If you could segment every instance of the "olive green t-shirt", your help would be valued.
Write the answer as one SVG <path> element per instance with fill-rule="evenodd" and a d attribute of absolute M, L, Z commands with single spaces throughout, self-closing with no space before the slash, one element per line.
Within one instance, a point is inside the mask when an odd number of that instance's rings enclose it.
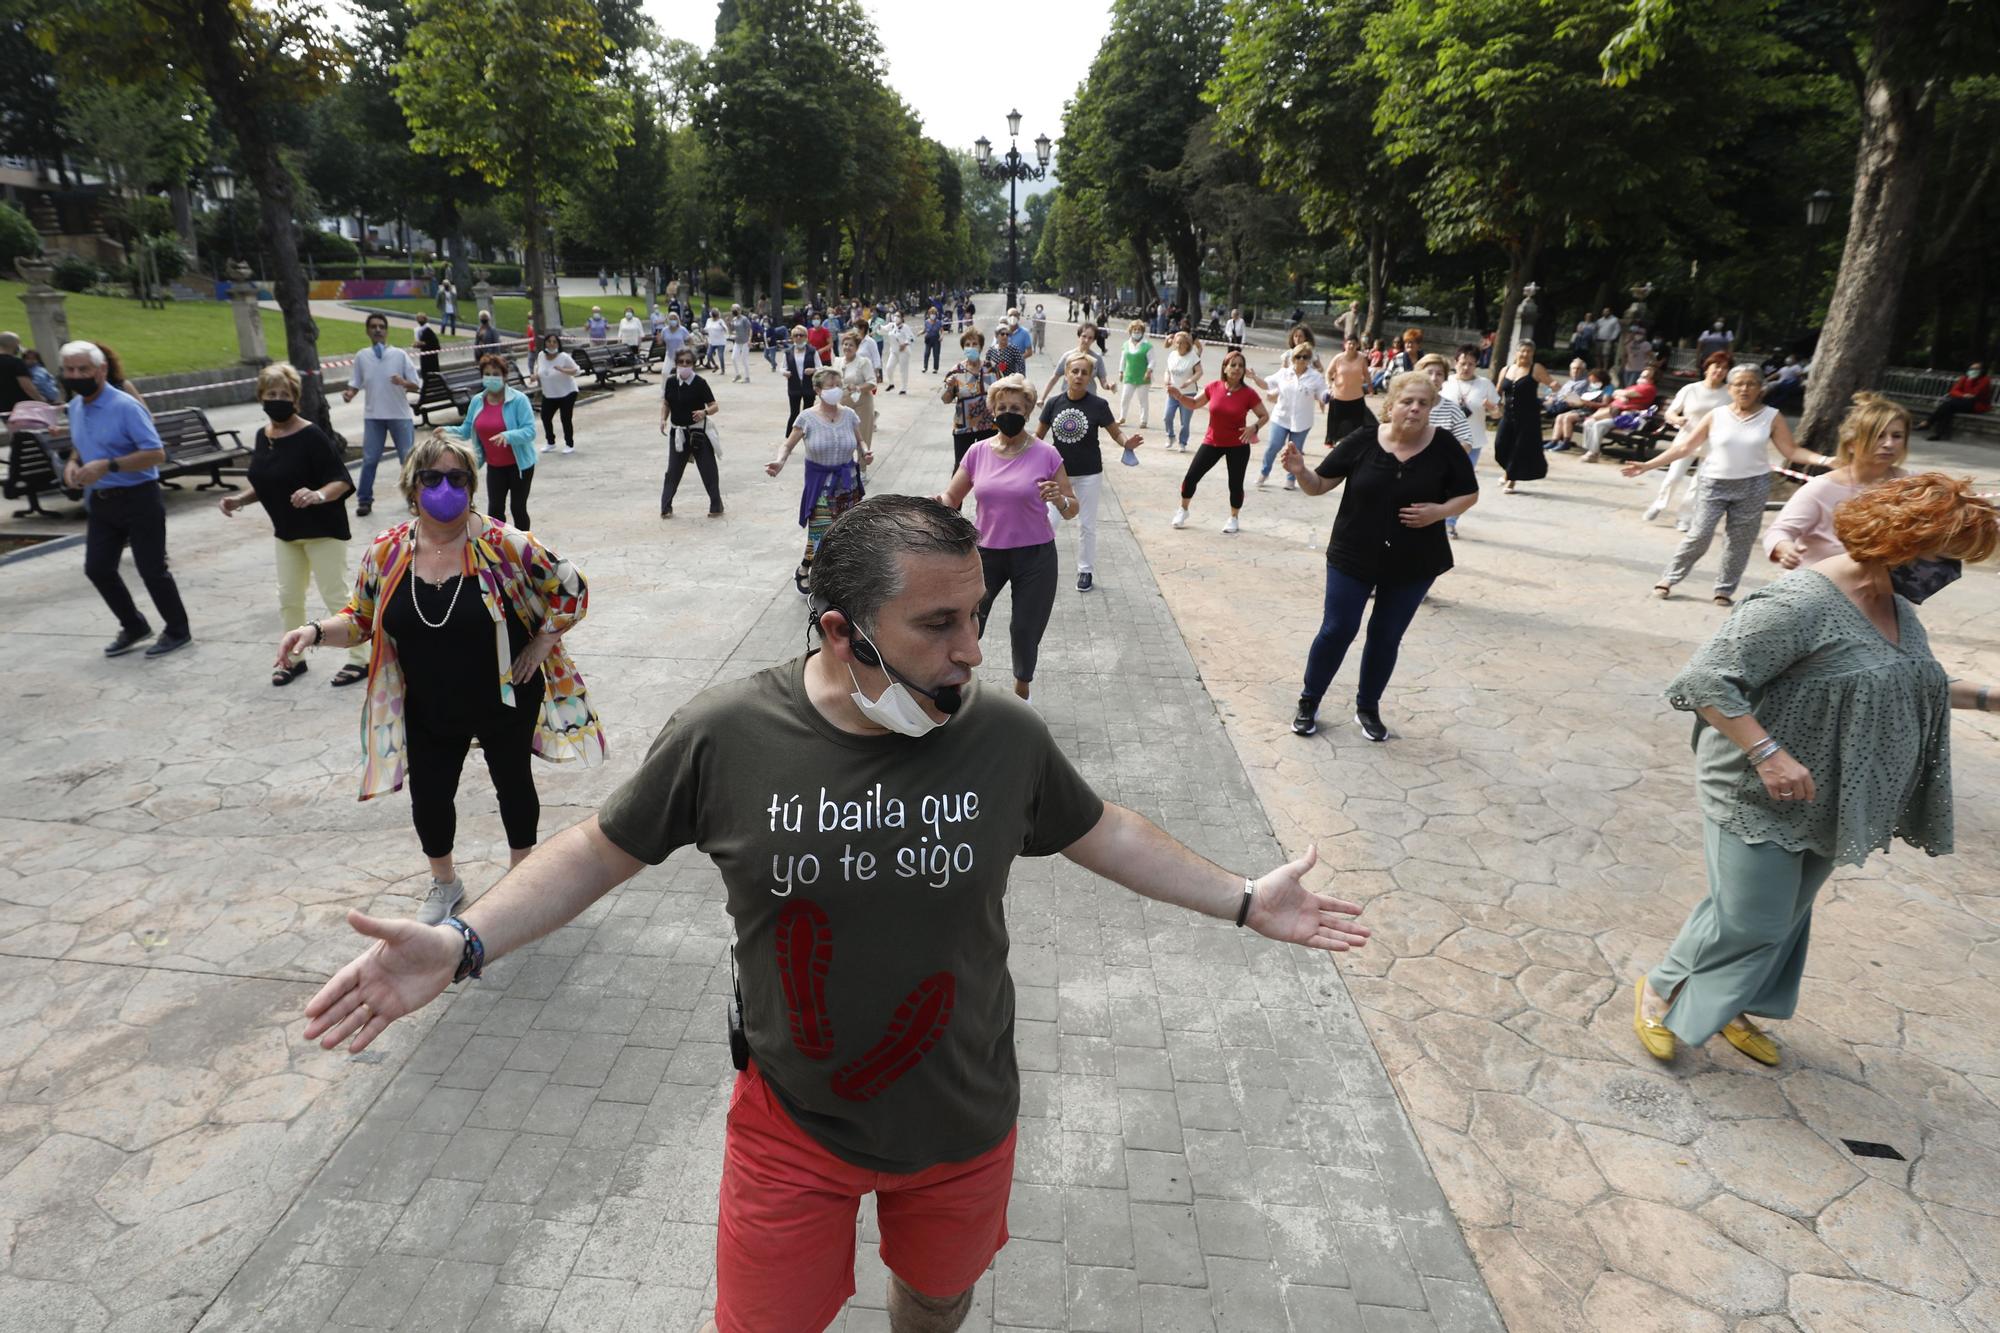
<path fill-rule="evenodd" d="M 806 695 L 801 658 L 701 693 L 669 719 L 641 768 L 610 799 L 598 816 L 606 836 L 633 857 L 655 864 L 690 842 L 714 861 L 726 885 L 749 1048 L 763 1076 L 801 1127 L 836 1156 L 867 1169 L 903 1174 L 975 1157 L 1006 1139 L 1020 1102 L 1003 898 L 1013 858 L 1057 854 L 1095 827 L 1105 806 L 1053 741 L 1038 714 L 1003 691 L 971 688 L 958 715 L 923 738 L 844 733 L 821 715 Z"/>

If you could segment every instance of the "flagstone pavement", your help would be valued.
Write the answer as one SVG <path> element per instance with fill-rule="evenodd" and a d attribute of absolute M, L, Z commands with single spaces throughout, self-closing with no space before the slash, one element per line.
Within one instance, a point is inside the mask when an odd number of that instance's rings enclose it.
<path fill-rule="evenodd" d="M 1061 591 L 1036 702 L 1090 779 L 1225 864 L 1257 870 L 1317 842 L 1330 890 L 1366 901 L 1376 943 L 1334 965 L 1138 899 L 1059 860 L 1019 863 L 1010 895 L 1025 1110 L 1008 1247 L 980 1285 L 971 1327 L 1177 1330 L 2000 1329 L 2000 904 L 1993 790 L 2000 726 L 1963 715 L 1955 725 L 1959 855 L 1931 861 L 1905 848 L 1831 881 L 1784 1067 L 1766 1072 L 1719 1043 L 1658 1068 L 1635 1049 L 1625 1017 L 1631 976 L 1660 951 L 1702 886 L 1684 726 L 1659 688 L 1722 615 L 1699 597 L 1645 598 L 1674 534 L 1639 524 L 1640 484 L 1566 460 L 1520 496 L 1486 495 L 1404 650 L 1383 747 L 1340 725 L 1302 741 L 1285 727 L 1318 607 L 1328 502 L 1253 490 L 1241 536 L 1223 537 L 1219 472 L 1183 532 L 1166 526 L 1181 465 L 1153 437 L 1137 470 L 1113 467 L 1096 592 Z M 0 1321 L 7 1329 L 694 1328 L 711 1299 L 714 1204 L 729 1073 L 720 1012 L 726 930 L 714 871 L 689 852 L 644 873 L 569 927 L 403 1023 L 361 1058 L 324 1053 L 300 1040 L 303 999 L 356 948 L 345 910 L 408 911 L 423 869 L 401 798 L 354 803 L 356 698 L 325 689 L 331 659 L 282 692 L 264 683 L 275 632 L 267 530 L 188 491 L 171 498 L 170 546 L 200 642 L 161 663 L 98 658 L 110 628 L 72 549 L 0 566 L 0 616 L 14 669 L 0 797 Z M 760 359 L 749 387 L 719 377 L 727 518 L 654 518 L 660 447 L 652 394 L 624 388 L 579 410 L 580 452 L 544 456 L 534 494 L 537 532 L 592 576 L 593 612 L 571 642 L 615 746 L 606 768 L 538 767 L 548 831 L 586 815 L 626 773 L 670 711 L 700 689 L 797 652 L 795 477 L 761 477 L 784 397 Z M 950 464 L 933 380 L 884 399 L 876 488 L 931 491 Z M 1925 609 L 1934 646 L 1954 674 L 2000 676 L 1993 573 L 1976 570 Z M 460 852 L 475 888 L 498 877 L 502 844 L 485 774 L 466 773 Z M 847 1330 L 887 1327 L 866 1212 Z M 1978 449 L 1920 445 L 1919 460 L 2000 475 Z M 1853 1156 L 1845 1140 L 1887 1143 L 1904 1161 Z"/>

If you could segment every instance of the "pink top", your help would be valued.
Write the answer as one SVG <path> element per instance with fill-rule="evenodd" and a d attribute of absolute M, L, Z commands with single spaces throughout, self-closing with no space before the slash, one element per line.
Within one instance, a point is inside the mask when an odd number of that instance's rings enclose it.
<path fill-rule="evenodd" d="M 503 407 L 481 398 L 482 405 L 474 419 L 474 433 L 481 443 L 488 466 L 512 466 L 515 461 L 511 446 L 499 438 L 506 430 Z"/>
<path fill-rule="evenodd" d="M 1801 546 L 1803 564 L 1810 564 L 1844 553 L 1844 547 L 1834 535 L 1833 512 L 1839 504 L 1867 489 L 1835 481 L 1831 475 L 1822 475 L 1804 484 L 1793 495 L 1764 533 L 1763 541 L 1768 556 L 1779 540 L 1789 540 Z M 1905 476 L 1901 468 L 1890 470 L 1888 477 Z"/>
<path fill-rule="evenodd" d="M 972 496 L 977 505 L 975 521 L 980 547 L 997 550 L 1037 546 L 1054 540 L 1046 503 L 1040 498 L 1039 482 L 1052 478 L 1064 466 L 1060 452 L 1046 440 L 1032 440 L 1018 456 L 1004 457 L 996 452 L 997 437 L 975 443 L 966 455 L 962 464 L 972 482 Z"/>

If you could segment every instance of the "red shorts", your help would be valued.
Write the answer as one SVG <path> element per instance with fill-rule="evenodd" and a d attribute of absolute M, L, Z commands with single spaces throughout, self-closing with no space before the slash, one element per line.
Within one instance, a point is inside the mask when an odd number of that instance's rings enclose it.
<path fill-rule="evenodd" d="M 913 1174 L 879 1173 L 844 1162 L 808 1136 L 782 1108 L 754 1066 L 736 1076 L 728 1114 L 716 1254 L 718 1292 L 714 1317 L 721 1333 L 799 1333 L 826 1328 L 853 1293 L 858 1206 L 863 1195 L 876 1194 L 882 1260 L 906 1285 L 924 1296 L 952 1297 L 972 1287 L 1008 1239 L 1006 1225 L 1017 1130 L 996 1147 L 968 1161 L 944 1163 Z"/>

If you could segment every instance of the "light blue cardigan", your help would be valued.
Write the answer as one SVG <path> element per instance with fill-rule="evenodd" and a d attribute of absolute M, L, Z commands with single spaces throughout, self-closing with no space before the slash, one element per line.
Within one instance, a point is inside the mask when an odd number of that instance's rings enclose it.
<path fill-rule="evenodd" d="M 533 468 L 536 461 L 536 423 L 532 403 L 526 394 L 510 385 L 505 388 L 502 404 L 505 429 L 499 437 L 509 445 L 515 460 L 515 465 L 525 472 Z M 468 405 L 465 419 L 459 425 L 444 428 L 458 438 L 476 443 L 475 422 L 485 400 L 485 391 L 481 389 L 473 395 Z"/>

